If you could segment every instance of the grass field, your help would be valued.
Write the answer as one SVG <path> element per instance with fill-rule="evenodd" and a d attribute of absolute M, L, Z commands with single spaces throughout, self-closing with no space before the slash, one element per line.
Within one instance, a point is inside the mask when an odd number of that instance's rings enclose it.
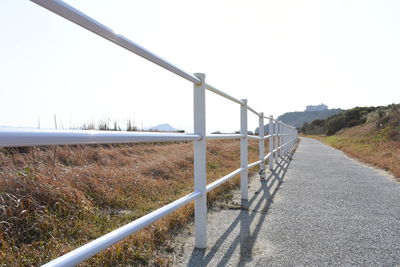
<path fill-rule="evenodd" d="M 0 149 L 0 266 L 36 266 L 42 264 L 132 221 L 184 195 L 193 191 L 193 143 L 158 143 L 157 144 L 68 146 L 9 149 Z M 140 231 L 103 252 L 83 263 L 82 266 L 151 265 L 168 266 L 170 261 L 164 254 L 172 251 L 171 240 L 176 232 L 193 217 L 193 204 L 185 206 L 172 214 Z M 239 167 L 239 140 L 234 140 L 207 142 L 207 178 L 209 183 Z M 230 198 L 229 190 L 239 185 L 237 178 L 208 194 L 209 205 L 218 198 Z M 258 160 L 258 143 L 250 140 L 249 151 L 249 163 Z"/>

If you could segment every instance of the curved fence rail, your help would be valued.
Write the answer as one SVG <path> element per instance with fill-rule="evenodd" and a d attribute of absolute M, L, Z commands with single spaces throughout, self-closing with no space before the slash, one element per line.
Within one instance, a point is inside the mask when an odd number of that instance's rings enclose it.
<path fill-rule="evenodd" d="M 283 157 L 292 150 L 298 138 L 298 133 L 296 129 L 279 121 L 275 120 L 272 116 L 268 117 L 247 105 L 247 99 L 238 99 L 206 83 L 204 73 L 191 74 L 179 68 L 123 36 L 115 34 L 112 30 L 76 9 L 60 0 L 30 0 L 37 4 L 94 33 L 150 61 L 193 83 L 194 107 L 194 134 L 140 132 L 118 132 L 96 131 L 60 130 L 0 130 L 0 147 L 60 145 L 123 143 L 180 141 L 194 141 L 194 192 L 187 195 L 130 223 L 84 245 L 44 265 L 45 266 L 73 266 L 91 257 L 146 226 L 190 202 L 195 200 L 195 247 L 204 249 L 207 245 L 207 210 L 206 201 L 207 193 L 227 181 L 240 174 L 242 199 L 248 199 L 248 169 L 259 165 L 261 177 L 265 177 L 265 163 L 268 159 L 269 168 L 273 169 L 274 162 L 277 162 L 279 157 Z M 205 96 L 205 90 L 208 90 L 240 105 L 240 134 L 218 134 L 206 135 Z M 234 171 L 208 185 L 206 183 L 206 140 L 215 140 L 218 139 L 240 139 L 240 167 Z M 259 136 L 249 135 L 247 127 L 248 110 L 259 117 Z M 248 139 L 254 139 L 259 141 L 259 161 L 248 163 Z M 269 153 L 265 153 L 264 148 L 265 140 L 269 140 Z M 268 136 L 264 133 L 265 120 L 268 120 Z"/>

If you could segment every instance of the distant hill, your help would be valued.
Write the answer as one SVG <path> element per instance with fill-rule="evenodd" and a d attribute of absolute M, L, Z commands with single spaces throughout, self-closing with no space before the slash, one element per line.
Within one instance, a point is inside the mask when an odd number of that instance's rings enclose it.
<path fill-rule="evenodd" d="M 328 110 L 314 111 L 292 112 L 288 112 L 278 117 L 278 120 L 295 127 L 298 128 L 302 127 L 304 123 L 309 123 L 315 120 L 323 120 L 333 115 L 340 113 L 344 111 L 343 109 L 326 109 Z"/>
<path fill-rule="evenodd" d="M 166 123 L 165 124 L 161 124 L 150 128 L 150 131 L 167 132 L 183 132 L 183 130 L 181 130 L 177 129 Z"/>
<path fill-rule="evenodd" d="M 346 110 L 341 109 L 324 109 L 326 110 L 311 111 L 306 111 L 288 112 L 278 117 L 278 120 L 282 121 L 282 122 L 295 127 L 298 128 L 302 127 L 305 123 L 310 123 L 316 120 L 323 120 L 329 117 L 340 113 Z M 322 107 L 322 109 L 328 106 L 322 104 L 318 106 L 307 106 L 307 109 L 310 110 L 310 107 L 314 108 L 317 107 L 317 108 Z M 269 129 L 268 122 L 266 122 L 264 133 L 268 135 Z M 258 135 L 258 126 L 254 133 Z"/>

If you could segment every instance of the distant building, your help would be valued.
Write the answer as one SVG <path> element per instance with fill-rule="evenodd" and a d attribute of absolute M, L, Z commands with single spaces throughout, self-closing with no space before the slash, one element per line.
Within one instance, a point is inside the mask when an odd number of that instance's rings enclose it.
<path fill-rule="evenodd" d="M 323 104 L 319 104 L 321 105 L 310 105 L 306 106 L 305 112 L 306 110 L 306 112 L 309 111 L 323 111 L 328 110 L 328 106 Z"/>

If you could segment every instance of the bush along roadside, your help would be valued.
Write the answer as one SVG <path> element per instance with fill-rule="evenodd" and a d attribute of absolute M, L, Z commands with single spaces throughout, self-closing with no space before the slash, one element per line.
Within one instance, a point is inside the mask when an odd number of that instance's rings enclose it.
<path fill-rule="evenodd" d="M 357 107 L 332 116 L 324 120 L 316 120 L 310 123 L 306 123 L 301 127 L 300 132 L 305 134 L 318 135 L 332 135 L 337 133 L 343 129 L 365 124 L 374 124 L 377 130 L 383 130 L 384 134 L 392 140 L 400 140 L 399 132 L 400 134 L 400 105 L 392 104 L 392 105 L 381 107 Z"/>

